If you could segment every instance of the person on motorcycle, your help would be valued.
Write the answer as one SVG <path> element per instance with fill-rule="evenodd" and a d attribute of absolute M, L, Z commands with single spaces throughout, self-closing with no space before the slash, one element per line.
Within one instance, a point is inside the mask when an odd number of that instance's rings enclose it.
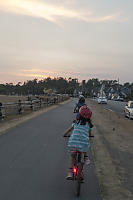
<path fill-rule="evenodd" d="M 91 127 L 91 120 L 92 112 L 87 105 L 83 105 L 85 106 L 81 106 L 81 107 L 79 110 L 79 116 L 77 120 L 72 125 L 64 134 L 64 137 L 68 137 L 67 136 L 72 130 L 72 133 L 69 139 L 68 144 L 68 148 L 71 154 L 70 161 L 68 176 L 65 178 L 70 179 L 72 179 L 73 175 L 72 173 L 72 169 L 74 164 L 74 160 L 73 153 L 77 151 L 82 152 L 84 155 L 84 160 L 86 164 L 89 164 L 90 162 L 89 158 L 87 153 L 90 146 L 89 137 L 90 135 L 92 138 Z"/>

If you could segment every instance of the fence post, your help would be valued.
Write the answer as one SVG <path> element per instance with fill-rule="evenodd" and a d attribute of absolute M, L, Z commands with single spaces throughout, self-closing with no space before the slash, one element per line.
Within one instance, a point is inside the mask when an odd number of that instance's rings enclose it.
<path fill-rule="evenodd" d="M 45 102 L 43 97 L 41 100 L 41 106 L 44 107 Z"/>
<path fill-rule="evenodd" d="M 54 104 L 56 104 L 56 97 L 54 97 Z"/>
<path fill-rule="evenodd" d="M 59 104 L 59 96 L 57 96 L 57 101 Z"/>
<path fill-rule="evenodd" d="M 24 106 L 22 105 L 22 101 L 20 100 L 18 100 L 18 113 L 21 114 L 24 112 Z"/>
<path fill-rule="evenodd" d="M 4 120 L 5 116 L 5 108 L 1 102 L 0 103 L 0 119 Z"/>
<path fill-rule="evenodd" d="M 34 105 L 31 99 L 30 106 L 31 110 L 34 111 Z"/>
<path fill-rule="evenodd" d="M 47 107 L 49 103 L 49 99 L 47 97 Z"/>
<path fill-rule="evenodd" d="M 39 101 L 40 105 L 40 109 L 42 106 L 42 98 L 40 98 L 40 103 Z"/>

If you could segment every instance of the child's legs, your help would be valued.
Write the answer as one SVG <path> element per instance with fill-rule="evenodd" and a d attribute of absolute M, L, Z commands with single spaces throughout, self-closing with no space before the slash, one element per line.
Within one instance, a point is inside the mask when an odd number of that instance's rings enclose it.
<path fill-rule="evenodd" d="M 75 153 L 71 153 L 70 158 L 69 164 L 69 168 L 72 169 L 75 163 Z"/>
<path fill-rule="evenodd" d="M 84 160 L 85 164 L 89 165 L 90 164 L 90 160 L 88 156 L 88 153 L 86 152 L 84 152 Z"/>
<path fill-rule="evenodd" d="M 88 152 L 84 152 L 84 161 L 90 160 L 89 159 Z"/>
<path fill-rule="evenodd" d="M 70 157 L 69 165 L 69 169 L 68 174 L 66 178 L 68 180 L 72 180 L 73 179 L 73 175 L 72 170 L 75 162 L 75 158 L 73 154 L 71 154 Z"/>
<path fill-rule="evenodd" d="M 84 159 L 88 159 L 88 153 L 86 152 L 84 152 Z"/>

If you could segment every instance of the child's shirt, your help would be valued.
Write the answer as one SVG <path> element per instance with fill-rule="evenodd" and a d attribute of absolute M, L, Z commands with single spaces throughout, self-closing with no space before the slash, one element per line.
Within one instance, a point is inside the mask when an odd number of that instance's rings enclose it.
<path fill-rule="evenodd" d="M 74 129 L 69 139 L 68 143 L 68 147 L 70 151 L 74 151 L 76 150 L 82 152 L 87 152 L 90 146 L 89 139 L 89 130 L 91 130 L 89 125 L 87 122 L 86 125 L 80 125 L 80 122 L 79 124 L 77 123 L 73 123 L 72 125 Z"/>

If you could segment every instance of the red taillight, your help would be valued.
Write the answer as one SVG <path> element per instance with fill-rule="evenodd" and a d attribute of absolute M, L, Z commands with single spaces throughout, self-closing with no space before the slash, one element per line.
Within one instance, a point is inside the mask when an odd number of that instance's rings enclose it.
<path fill-rule="evenodd" d="M 77 168 L 73 168 L 73 173 L 77 173 Z"/>

